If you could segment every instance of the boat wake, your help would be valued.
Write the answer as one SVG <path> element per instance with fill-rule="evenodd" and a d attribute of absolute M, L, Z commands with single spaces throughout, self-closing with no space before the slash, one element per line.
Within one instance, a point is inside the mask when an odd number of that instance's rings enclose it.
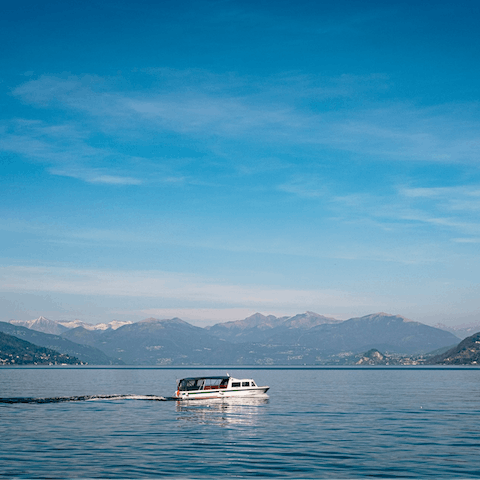
<path fill-rule="evenodd" d="M 128 395 L 86 395 L 80 396 L 58 397 L 44 398 L 24 397 L 0 398 L 0 404 L 39 404 L 52 403 L 71 402 L 113 400 L 139 400 L 162 401 L 166 401 L 172 399 L 167 397 L 152 395 L 138 395 L 130 394 Z"/>

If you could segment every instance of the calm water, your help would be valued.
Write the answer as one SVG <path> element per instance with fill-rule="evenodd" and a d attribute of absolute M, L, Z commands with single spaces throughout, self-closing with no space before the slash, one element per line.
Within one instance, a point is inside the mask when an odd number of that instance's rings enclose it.
<path fill-rule="evenodd" d="M 0 368 L 0 436 L 1 442 L 0 477 L 39 478 L 83 478 L 214 477 L 357 478 L 373 477 L 438 478 L 480 478 L 480 369 L 380 369 L 228 370 L 233 376 L 254 378 L 258 385 L 270 385 L 269 399 L 254 401 L 211 401 L 183 403 L 158 400 L 173 394 L 177 377 L 224 374 L 226 369 L 124 369 L 62 368 L 30 369 Z M 5 398 L 13 398 L 27 403 L 6 403 Z M 50 399 L 53 403 L 35 403 L 38 398 Z M 69 397 L 80 397 L 73 401 L 58 401 Z M 89 395 L 106 397 L 87 400 Z M 131 395 L 126 398 L 111 395 Z"/>

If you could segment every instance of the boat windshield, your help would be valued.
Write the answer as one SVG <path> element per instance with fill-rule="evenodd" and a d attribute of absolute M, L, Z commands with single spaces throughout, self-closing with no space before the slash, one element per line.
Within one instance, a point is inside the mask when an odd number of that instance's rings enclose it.
<path fill-rule="evenodd" d="M 200 390 L 204 389 L 206 390 L 213 389 L 226 388 L 228 383 L 228 378 L 217 377 L 215 378 L 189 378 L 180 380 L 178 387 L 180 391 L 187 391 Z"/>

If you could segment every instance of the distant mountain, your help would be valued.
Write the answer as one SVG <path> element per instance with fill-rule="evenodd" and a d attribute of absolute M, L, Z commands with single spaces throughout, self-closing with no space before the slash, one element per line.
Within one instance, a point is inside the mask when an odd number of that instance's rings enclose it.
<path fill-rule="evenodd" d="M 90 324 L 77 319 L 72 321 L 53 321 L 42 316 L 37 319 L 25 321 L 19 320 L 11 320 L 8 322 L 14 325 L 21 326 L 45 333 L 60 335 L 66 331 L 80 326 L 88 330 L 99 330 L 116 329 L 124 325 L 131 324 L 131 321 L 120 321 L 114 320 L 108 323 Z"/>
<path fill-rule="evenodd" d="M 325 354 L 334 354 L 342 352 L 348 352 L 357 353 L 374 348 L 390 353 L 413 354 L 426 353 L 435 349 L 454 344 L 457 340 L 453 334 L 416 322 L 407 319 L 401 316 L 382 313 L 377 313 L 358 318 L 353 318 L 337 324 L 324 324 L 310 329 L 300 336 L 297 341 L 299 345 L 317 349 Z"/>
<path fill-rule="evenodd" d="M 281 324 L 287 317 L 278 318 L 273 315 L 265 316 L 259 313 L 257 313 L 242 320 L 232 321 L 217 324 L 206 328 L 210 335 L 212 335 L 222 340 L 228 341 L 236 343 L 243 342 L 256 341 L 264 338 L 268 331 Z"/>
<path fill-rule="evenodd" d="M 80 361 L 95 365 L 106 365 L 120 363 L 110 358 L 100 350 L 90 346 L 78 344 L 59 336 L 36 331 L 25 327 L 13 325 L 10 323 L 0 322 L 0 331 L 37 345 L 48 348 L 79 359 Z"/>
<path fill-rule="evenodd" d="M 458 365 L 480 365 L 480 331 L 471 336 L 466 338 L 457 345 L 446 352 L 431 358 L 428 363 L 431 364 Z"/>
<path fill-rule="evenodd" d="M 127 364 L 146 365 L 214 364 L 234 363 L 237 349 L 231 344 L 218 339 L 208 334 L 206 330 L 192 325 L 178 318 L 158 320 L 152 317 L 139 322 L 123 326 L 117 329 L 99 330 L 89 331 L 81 327 L 65 332 L 62 336 L 67 339 L 84 343 L 96 347 L 112 357 L 120 359 Z"/>
<path fill-rule="evenodd" d="M 277 345 L 303 345 L 300 339 L 316 328 L 323 326 L 331 326 L 343 323 L 343 321 L 306 311 L 306 313 L 296 315 L 287 319 L 280 325 L 269 332 L 261 342 L 262 344 Z"/>
<path fill-rule="evenodd" d="M 69 329 L 68 328 L 57 322 L 46 318 L 41 315 L 39 318 L 31 320 L 26 321 L 18 320 L 11 320 L 9 321 L 12 325 L 21 326 L 37 331 L 45 333 L 59 335 Z"/>
<path fill-rule="evenodd" d="M 5 333 L 0 332 L 0 365 L 43 365 L 72 364 L 82 364 L 77 358 L 66 355 L 50 349 L 39 346 Z"/>
<path fill-rule="evenodd" d="M 282 340 L 275 340 L 276 343 L 285 343 L 289 344 L 293 330 L 302 331 L 307 330 L 318 325 L 328 323 L 340 323 L 336 319 L 317 314 L 313 312 L 307 312 L 290 317 L 276 317 L 272 315 L 267 316 L 257 313 L 242 320 L 226 322 L 217 324 L 211 327 L 207 327 L 209 333 L 220 339 L 236 343 L 243 343 L 247 342 L 258 343 L 268 342 L 273 337 L 286 337 Z"/>
<path fill-rule="evenodd" d="M 88 330 L 106 330 L 111 329 L 115 330 L 120 327 L 125 325 L 132 324 L 132 321 L 120 321 L 114 320 L 110 322 L 106 323 L 91 324 L 78 320 L 72 321 L 60 321 L 59 323 L 64 326 L 71 330 L 75 328 L 82 327 Z"/>
<path fill-rule="evenodd" d="M 132 321 L 120 321 L 114 320 L 112 321 L 107 323 L 89 324 L 83 324 L 82 326 L 88 330 L 104 330 L 111 329 L 115 330 L 125 325 L 129 325 L 133 323 Z"/>
<path fill-rule="evenodd" d="M 343 322 L 334 318 L 325 316 L 309 311 L 302 314 L 298 314 L 292 317 L 287 318 L 282 324 L 281 326 L 289 329 L 296 328 L 307 330 L 314 327 L 318 325 L 329 324 L 337 324 Z"/>
<path fill-rule="evenodd" d="M 472 323 L 456 325 L 451 327 L 441 323 L 436 324 L 435 327 L 449 332 L 461 339 L 463 339 L 479 331 L 480 331 L 480 322 Z"/>

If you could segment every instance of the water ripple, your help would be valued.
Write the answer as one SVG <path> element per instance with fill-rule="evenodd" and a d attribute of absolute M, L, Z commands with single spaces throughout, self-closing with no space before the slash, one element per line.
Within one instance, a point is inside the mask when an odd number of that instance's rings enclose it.
<path fill-rule="evenodd" d="M 270 399 L 192 402 L 164 401 L 170 398 L 159 394 L 171 391 L 175 384 L 175 377 L 191 373 L 160 370 L 108 369 L 99 370 L 0 370 L 0 437 L 3 441 L 0 459 L 0 478 L 173 478 L 248 477 L 357 479 L 362 478 L 480 478 L 480 370 L 405 371 L 401 370 L 321 371 L 246 371 L 243 375 L 270 386 Z M 213 375 L 225 373 L 217 370 L 208 372 Z"/>
<path fill-rule="evenodd" d="M 42 398 L 24 397 L 0 398 L 0 404 L 42 404 L 51 403 L 74 402 L 86 401 L 105 400 L 144 400 L 167 401 L 166 397 L 151 395 L 140 395 L 129 394 L 125 395 L 84 395 L 76 396 L 58 397 Z"/>

